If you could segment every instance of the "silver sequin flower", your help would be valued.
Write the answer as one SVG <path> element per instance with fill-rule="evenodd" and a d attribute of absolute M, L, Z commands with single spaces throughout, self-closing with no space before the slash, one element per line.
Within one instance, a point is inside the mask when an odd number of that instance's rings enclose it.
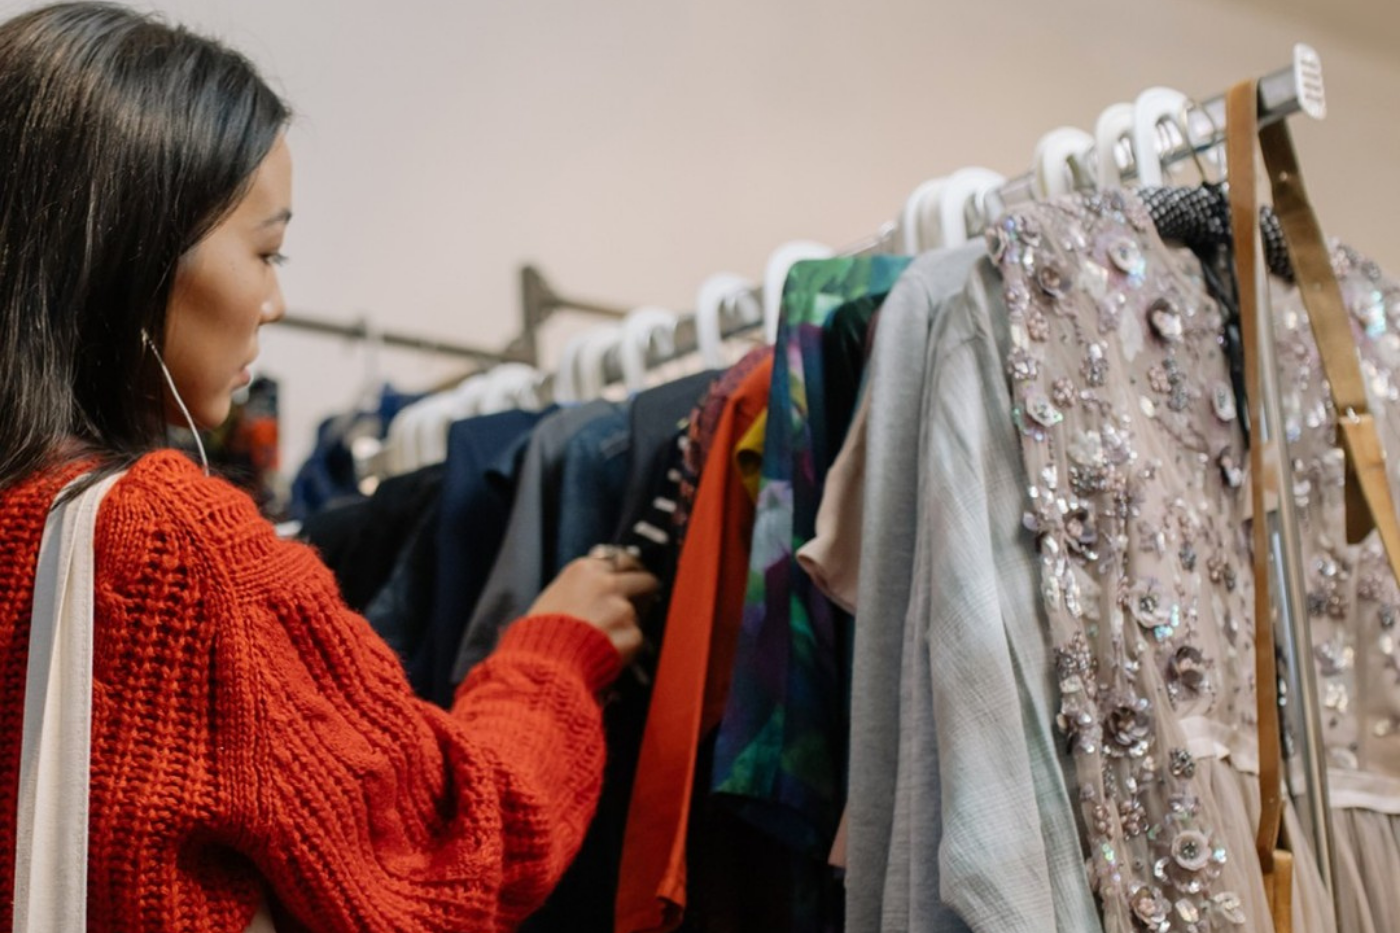
<path fill-rule="evenodd" d="M 1171 929 L 1170 917 L 1170 904 L 1158 889 L 1144 885 L 1134 890 L 1129 899 L 1134 916 L 1143 929 L 1157 933 L 1165 933 Z"/>
<path fill-rule="evenodd" d="M 1153 742 L 1153 721 L 1148 702 L 1143 698 L 1133 703 L 1116 706 L 1108 713 L 1105 723 L 1105 736 L 1109 754 L 1116 756 L 1143 757 Z"/>
<path fill-rule="evenodd" d="M 1026 398 L 1025 411 L 1033 421 L 1045 428 L 1053 428 L 1064 420 L 1064 413 L 1042 394 L 1034 393 Z"/>
<path fill-rule="evenodd" d="M 1041 291 L 1054 300 L 1065 296 L 1073 285 L 1073 278 L 1067 271 L 1057 264 L 1052 262 L 1045 262 L 1036 270 L 1035 280 Z"/>
<path fill-rule="evenodd" d="M 1171 846 L 1172 857 L 1177 866 L 1187 872 L 1196 873 L 1204 870 L 1212 862 L 1212 851 L 1208 837 L 1196 830 L 1185 830 L 1177 835 Z"/>
<path fill-rule="evenodd" d="M 1174 607 L 1168 603 L 1157 580 L 1148 578 L 1139 581 L 1131 587 L 1126 600 L 1128 612 L 1142 628 L 1150 631 L 1160 640 L 1170 637 L 1175 628 Z"/>
<path fill-rule="evenodd" d="M 1007 359 L 1007 372 L 1014 380 L 1023 382 L 1035 379 L 1039 373 L 1039 361 L 1025 350 L 1019 347 L 1012 350 Z"/>
<path fill-rule="evenodd" d="M 1181 316 L 1175 305 L 1167 299 L 1162 298 L 1157 300 L 1149 307 L 1148 316 L 1149 325 L 1156 336 L 1166 342 L 1173 343 L 1180 341 L 1184 334 L 1184 324 Z"/>
<path fill-rule="evenodd" d="M 1092 561 L 1098 559 L 1094 549 L 1098 541 L 1098 537 L 1092 505 L 1083 504 L 1071 509 L 1065 516 L 1063 521 L 1066 543 L 1071 553 L 1085 560 Z"/>
<path fill-rule="evenodd" d="M 1188 779 L 1195 776 L 1196 770 L 1195 759 L 1187 749 L 1181 748 L 1172 748 L 1169 753 L 1169 768 L 1172 775 L 1176 777 Z"/>
<path fill-rule="evenodd" d="M 1125 237 L 1113 241 L 1108 248 L 1108 256 L 1113 265 L 1125 274 L 1131 277 L 1140 277 L 1146 270 L 1146 258 L 1142 251 L 1134 241 Z"/>
<path fill-rule="evenodd" d="M 1179 648 L 1171 657 L 1167 666 L 1166 677 L 1169 694 L 1175 699 L 1182 696 L 1192 698 L 1205 694 L 1209 689 L 1208 664 L 1199 648 L 1192 645 L 1186 645 Z"/>

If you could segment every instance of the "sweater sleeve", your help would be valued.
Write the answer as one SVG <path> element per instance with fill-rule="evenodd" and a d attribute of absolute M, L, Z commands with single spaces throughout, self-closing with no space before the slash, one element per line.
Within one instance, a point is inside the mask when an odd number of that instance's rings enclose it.
<path fill-rule="evenodd" d="M 121 549 L 134 562 L 125 578 L 135 580 L 125 602 L 157 599 L 157 613 L 198 614 L 198 650 L 178 638 L 163 647 L 168 665 L 207 660 L 203 690 L 199 679 L 170 702 L 208 705 L 179 717 L 198 734 L 170 736 L 198 759 L 187 794 L 205 799 L 202 833 L 212 845 L 242 853 L 266 881 L 277 903 L 303 926 L 321 931 L 510 930 L 542 902 L 580 846 L 599 793 L 605 751 L 597 693 L 618 672 L 619 657 L 603 634 L 568 616 L 528 618 L 511 625 L 496 651 L 462 686 L 449 713 L 413 697 L 398 660 L 362 619 L 344 607 L 331 576 L 307 547 L 278 540 L 245 496 L 177 465 L 163 482 L 136 470 L 123 482 L 130 487 L 108 525 L 141 528 L 159 527 L 154 540 Z M 176 572 L 176 585 L 151 586 L 150 576 L 161 567 Z"/>

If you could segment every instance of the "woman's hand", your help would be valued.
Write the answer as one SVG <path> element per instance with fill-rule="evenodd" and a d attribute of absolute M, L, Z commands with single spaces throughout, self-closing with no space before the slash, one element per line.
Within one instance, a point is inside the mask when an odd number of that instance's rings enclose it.
<path fill-rule="evenodd" d="M 600 547 L 594 549 L 593 555 L 575 560 L 566 566 L 539 596 L 529 610 L 528 615 L 560 614 L 571 615 L 595 627 L 608 637 L 626 664 L 632 660 L 641 646 L 643 639 L 638 623 L 637 603 L 648 598 L 659 589 L 659 580 L 644 569 L 634 556 L 619 548 Z"/>

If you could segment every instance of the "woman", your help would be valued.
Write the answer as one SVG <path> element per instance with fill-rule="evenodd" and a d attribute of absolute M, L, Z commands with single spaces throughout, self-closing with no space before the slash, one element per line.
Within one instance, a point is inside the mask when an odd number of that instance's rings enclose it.
<path fill-rule="evenodd" d="M 246 497 L 159 444 L 166 422 L 219 424 L 257 351 L 258 329 L 284 314 L 276 267 L 291 208 L 291 160 L 283 133 L 288 111 L 243 58 L 213 42 L 112 5 L 78 3 L 32 11 L 0 25 L 0 594 L 0 926 L 7 929 L 14 875 L 16 784 L 35 563 L 45 517 L 58 492 L 73 478 L 128 470 L 105 500 L 98 521 L 88 914 L 92 930 L 241 931 L 264 899 L 273 903 L 279 928 L 335 931 L 509 929 L 541 902 L 579 845 L 598 795 L 604 751 L 597 695 L 641 642 L 631 601 L 655 588 L 651 576 L 616 563 L 586 559 L 569 566 L 462 687 L 449 713 L 414 699 L 393 653 L 340 600 L 331 577 L 307 548 L 278 541 Z"/>

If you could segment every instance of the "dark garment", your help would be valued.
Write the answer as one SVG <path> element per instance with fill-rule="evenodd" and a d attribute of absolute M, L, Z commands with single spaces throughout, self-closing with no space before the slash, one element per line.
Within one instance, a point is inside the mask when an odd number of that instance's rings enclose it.
<path fill-rule="evenodd" d="M 604 715 L 608 754 L 599 806 L 581 850 L 546 904 L 521 927 L 523 933 L 613 933 L 618 876 L 633 785 L 669 603 L 669 583 L 674 577 L 680 549 L 668 528 L 678 494 L 679 468 L 689 412 L 712 379 L 706 373 L 705 378 L 692 377 L 640 394 L 631 402 L 631 470 L 626 473 L 626 496 L 635 512 L 613 540 L 620 545 L 636 549 L 644 565 L 662 580 L 663 589 L 640 621 L 644 636 L 644 647 L 610 692 Z"/>
<path fill-rule="evenodd" d="M 599 400 L 560 410 L 542 419 L 533 432 L 518 473 L 515 496 L 504 536 L 477 605 L 453 655 L 451 679 L 455 685 L 494 648 L 501 630 L 524 612 L 557 571 L 561 556 L 582 556 L 593 545 L 607 540 L 612 534 L 626 476 L 628 444 L 625 406 Z M 595 420 L 601 423 L 584 437 L 579 438 Z"/>
<path fill-rule="evenodd" d="M 508 523 L 517 474 L 532 429 L 539 423 L 542 413 L 511 411 L 463 420 L 451 426 L 446 469 L 439 502 L 437 522 L 432 530 L 434 567 L 431 604 L 426 631 L 406 666 L 410 680 L 418 694 L 446 708 L 451 705 L 453 693 L 452 664 L 461 638 L 487 580 Z"/>
<path fill-rule="evenodd" d="M 1149 212 L 1162 240 L 1178 242 L 1190 249 L 1201 262 L 1201 270 L 1208 293 L 1223 307 L 1226 319 L 1222 334 L 1238 412 L 1250 411 L 1245 387 L 1242 332 L 1240 323 L 1238 285 L 1234 275 L 1233 240 L 1228 192 L 1222 185 L 1207 184 L 1197 188 L 1168 188 L 1144 189 L 1138 192 Z M 1293 272 L 1279 221 L 1269 206 L 1261 209 L 1260 225 L 1266 258 L 1271 274 L 1285 281 L 1293 281 Z M 1250 434 L 1249 418 L 1240 418 L 1247 442 Z"/>
<path fill-rule="evenodd" d="M 398 655 L 407 668 L 409 661 L 419 652 L 427 630 L 432 606 L 436 565 L 436 531 L 441 513 L 440 499 L 432 502 L 416 523 L 398 557 L 391 576 L 365 609 L 364 614 L 371 626 Z"/>
<path fill-rule="evenodd" d="M 577 429 L 565 447 L 560 477 L 557 525 L 552 562 L 548 563 L 531 599 L 569 562 L 585 555 L 596 545 L 610 541 L 616 529 L 627 488 L 631 441 L 629 403 L 613 405 Z M 523 613 L 526 607 L 522 605 L 515 615 Z"/>
<path fill-rule="evenodd" d="M 1164 240 L 1181 242 L 1199 255 L 1204 250 L 1215 248 L 1231 249 L 1233 245 L 1227 188 L 1223 185 L 1207 184 L 1199 187 L 1147 188 L 1136 191 L 1151 215 L 1159 236 Z M 1260 229 L 1266 261 L 1271 274 L 1285 281 L 1293 282 L 1293 269 L 1279 219 L 1271 207 L 1266 205 L 1260 209 Z"/>
<path fill-rule="evenodd" d="M 824 461 L 818 465 L 824 473 L 828 470 L 844 443 L 846 432 L 853 417 L 869 352 L 871 327 L 880 303 L 878 299 L 868 296 L 842 305 L 829 318 L 822 330 L 822 353 L 826 414 L 819 446 Z"/>
<path fill-rule="evenodd" d="M 444 466 L 436 465 L 383 481 L 370 498 L 313 515 L 302 524 L 301 537 L 316 547 L 325 563 L 335 575 L 347 605 L 362 613 L 391 576 L 399 556 L 417 526 L 439 495 L 443 482 Z"/>
<path fill-rule="evenodd" d="M 794 930 L 795 888 L 790 851 L 771 836 L 746 822 L 720 799 L 710 794 L 705 781 L 697 781 L 693 786 L 688 834 L 686 839 L 687 905 L 678 933 L 765 933 Z M 699 745 L 698 773 L 709 774 L 713 764 L 713 733 Z"/>
<path fill-rule="evenodd" d="M 678 434 L 696 406 L 702 402 L 709 388 L 723 373 L 712 369 L 643 391 L 632 399 L 630 417 L 631 447 L 627 484 L 618 527 L 613 540 L 618 541 L 652 510 L 654 494 L 653 487 L 666 474 L 662 467 L 675 453 Z"/>

